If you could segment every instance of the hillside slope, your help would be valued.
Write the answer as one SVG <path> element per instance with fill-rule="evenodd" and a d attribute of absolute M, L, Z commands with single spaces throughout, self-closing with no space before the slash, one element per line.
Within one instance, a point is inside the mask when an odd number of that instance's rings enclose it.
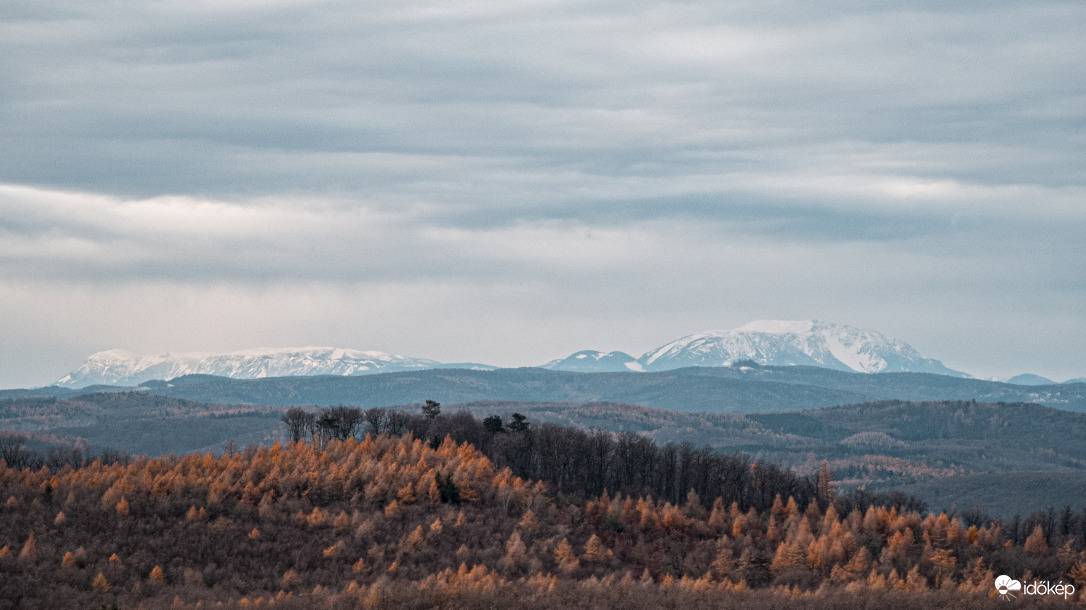
<path fill-rule="evenodd" d="M 626 373 L 580 373 L 529 368 L 486 371 L 453 369 L 390 373 L 344 377 L 294 377 L 240 380 L 208 376 L 185 376 L 171 381 L 145 384 L 151 393 L 206 402 L 275 405 L 352 405 L 366 407 L 413 403 L 431 397 L 443 402 L 454 403 L 490 400 L 562 402 L 621 402 L 671 410 L 717 412 L 751 412 L 786 411 L 885 400 L 976 400 L 982 402 L 1033 402 L 1068 410 L 1086 411 L 1086 384 L 1060 384 L 1049 386 L 1020 386 L 991 381 L 917 373 L 864 374 L 813 367 L 738 366 L 707 368 L 699 367 L 634 375 Z M 71 396 L 71 390 L 58 389 L 57 394 Z"/>

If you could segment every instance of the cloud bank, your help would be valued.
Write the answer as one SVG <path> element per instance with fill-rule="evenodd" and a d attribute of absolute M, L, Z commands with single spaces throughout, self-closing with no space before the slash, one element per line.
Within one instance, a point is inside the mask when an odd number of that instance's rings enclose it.
<path fill-rule="evenodd" d="M 450 360 L 529 366 L 585 348 L 639 352 L 689 332 L 735 326 L 755 318 L 821 318 L 895 334 L 951 366 L 985 376 L 1032 371 L 1058 379 L 1086 375 L 1086 284 L 1083 280 L 1086 216 L 1086 9 L 1078 3 L 873 4 L 675 3 L 632 6 L 615 2 L 279 2 L 46 3 L 0 8 L 0 386 L 42 384 L 73 368 L 90 352 L 115 347 L 152 352 L 321 343 Z"/>

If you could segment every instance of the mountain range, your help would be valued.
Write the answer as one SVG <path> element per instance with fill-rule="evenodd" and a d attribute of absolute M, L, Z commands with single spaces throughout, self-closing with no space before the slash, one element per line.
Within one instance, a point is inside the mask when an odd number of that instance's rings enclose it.
<path fill-rule="evenodd" d="M 300 348 L 262 348 L 218 354 L 202 353 L 165 354 L 148 356 L 117 349 L 95 353 L 81 366 L 56 382 L 56 386 L 76 388 L 98 385 L 132 386 L 150 380 L 166 380 L 188 375 L 211 375 L 240 379 L 252 379 L 273 377 L 334 375 L 349 376 L 381 372 L 392 372 L 447 368 L 461 368 L 477 370 L 489 370 L 497 368 L 474 363 L 444 363 L 422 358 L 411 358 L 374 351 L 365 351 L 328 347 L 304 347 Z"/>
<path fill-rule="evenodd" d="M 811 365 L 835 370 L 871 373 L 888 372 L 920 372 L 965 377 L 969 375 L 948 368 L 936 360 L 925 358 L 905 342 L 871 331 L 838 324 L 809 320 L 805 321 L 755 321 L 733 330 L 702 332 L 671 341 L 636 358 L 621 351 L 605 352 L 586 350 L 544 364 L 540 368 L 578 372 L 638 372 L 671 370 L 690 366 L 717 367 L 744 361 L 773 366 Z M 137 385 L 148 380 L 167 380 L 186 375 L 201 374 L 240 379 L 327 375 L 350 376 L 379 373 L 446 368 L 490 370 L 496 367 L 474 363 L 443 363 L 435 360 L 331 347 L 308 347 L 300 348 L 265 348 L 223 353 L 195 353 L 143 355 L 117 349 L 94 353 L 84 364 L 56 382 L 57 386 L 75 388 L 97 385 Z"/>
<path fill-rule="evenodd" d="M 925 373 L 970 379 L 968 374 L 948 368 L 940 361 L 925 357 L 903 341 L 869 330 L 813 320 L 795 321 L 758 320 L 732 330 L 702 332 L 671 341 L 636 357 L 621 351 L 581 350 L 567 357 L 547 362 L 538 368 L 578 373 L 658 372 L 690 367 L 725 367 L 748 364 L 767 366 L 810 366 L 837 371 L 867 373 Z M 188 375 L 207 375 L 237 379 L 254 379 L 280 377 L 345 376 L 441 369 L 495 370 L 499 367 L 476 363 L 445 363 L 430 359 L 330 347 L 307 347 L 299 348 L 265 348 L 223 353 L 188 353 L 147 356 L 117 349 L 92 354 L 85 363 L 53 384 L 63 388 L 80 388 L 97 385 L 136 386 L 152 380 L 167 380 Z M 1008 382 L 1020 385 L 1047 385 L 1055 382 L 1035 375 L 1019 375 Z"/>

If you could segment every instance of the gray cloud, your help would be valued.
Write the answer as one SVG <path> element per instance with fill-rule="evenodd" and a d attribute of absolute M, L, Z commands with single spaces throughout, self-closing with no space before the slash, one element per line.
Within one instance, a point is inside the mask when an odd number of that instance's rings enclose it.
<path fill-rule="evenodd" d="M 32 371 L 112 346 L 156 350 L 240 348 L 260 343 L 341 343 L 440 358 L 529 364 L 585 347 L 638 351 L 688 332 L 766 317 L 819 317 L 896 333 L 934 357 L 979 374 L 1011 374 L 1028 369 L 1059 378 L 1082 375 L 1086 293 L 1079 267 L 1086 258 L 1086 167 L 1082 163 L 1086 125 L 1086 10 L 1078 3 L 871 3 L 679 3 L 636 5 L 615 2 L 323 3 L 26 3 L 0 7 L 0 281 L 4 288 L 1 385 L 46 381 Z M 374 303 L 362 321 L 350 316 L 357 300 Z M 184 310 L 165 304 L 173 294 L 187 295 Z M 40 355 L 14 374 L 28 350 Z"/>

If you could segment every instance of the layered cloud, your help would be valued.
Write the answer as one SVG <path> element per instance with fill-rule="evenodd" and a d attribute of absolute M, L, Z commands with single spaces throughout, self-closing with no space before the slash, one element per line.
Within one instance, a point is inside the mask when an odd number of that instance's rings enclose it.
<path fill-rule="evenodd" d="M 0 297 L 5 385 L 47 380 L 92 351 L 114 347 L 153 351 L 324 343 L 443 359 L 531 365 L 583 348 L 640 352 L 681 334 L 768 317 L 829 319 L 898 335 L 955 368 L 1003 376 L 1028 370 L 1059 378 L 1082 375 L 1086 293 L 1079 266 L 1086 257 L 1086 140 L 1086 9 L 1077 3 L 978 3 L 950 9 L 938 4 L 667 3 L 634 6 L 617 2 L 281 2 L 31 3 L 0 7 Z"/>

